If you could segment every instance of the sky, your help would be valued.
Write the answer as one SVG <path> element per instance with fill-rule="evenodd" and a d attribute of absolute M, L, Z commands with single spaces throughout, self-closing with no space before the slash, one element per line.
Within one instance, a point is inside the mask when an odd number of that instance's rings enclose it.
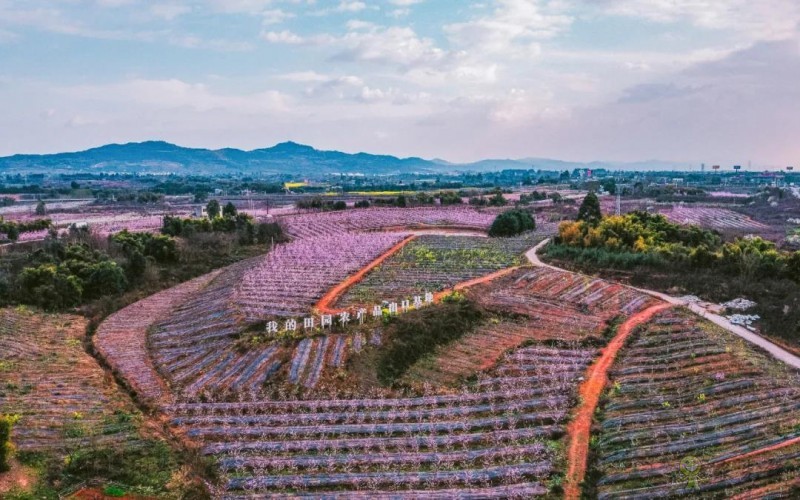
<path fill-rule="evenodd" d="M 694 163 L 780 167 L 800 164 L 800 2 L 796 0 L 23 0 L 0 0 L 0 155 L 73 151 L 110 143 L 160 139 L 191 147 L 255 149 L 290 140 L 328 149 L 438 158 L 459 162 L 490 158 L 544 157 L 578 161 L 634 161 L 656 159 Z"/>

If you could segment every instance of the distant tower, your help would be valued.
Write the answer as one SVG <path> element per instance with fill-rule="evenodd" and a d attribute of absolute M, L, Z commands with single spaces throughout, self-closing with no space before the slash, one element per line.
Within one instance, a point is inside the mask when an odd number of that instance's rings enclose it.
<path fill-rule="evenodd" d="M 705 170 L 705 163 L 702 163 L 701 166 L 701 174 L 704 174 Z"/>

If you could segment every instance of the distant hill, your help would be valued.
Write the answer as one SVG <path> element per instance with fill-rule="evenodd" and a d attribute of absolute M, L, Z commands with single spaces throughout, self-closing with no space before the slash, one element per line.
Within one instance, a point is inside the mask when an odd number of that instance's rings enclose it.
<path fill-rule="evenodd" d="M 430 160 L 363 153 L 352 154 L 336 151 L 322 151 L 309 146 L 291 142 L 284 142 L 269 148 L 247 151 L 230 148 L 215 150 L 183 147 L 161 141 L 149 141 L 140 143 L 112 144 L 77 152 L 40 155 L 17 155 L 0 158 L 0 173 L 30 172 L 53 173 L 106 172 L 164 174 L 217 174 L 224 173 L 269 174 L 287 173 L 303 175 L 316 174 L 386 174 L 403 172 L 434 173 L 462 171 L 495 171 L 509 169 L 571 170 L 575 168 L 594 168 L 652 170 L 666 170 L 686 166 L 661 162 L 646 162 L 634 164 L 619 164 L 599 162 L 581 163 L 535 158 L 517 160 L 509 159 L 487 160 L 466 164 L 457 164 L 438 159 Z"/>

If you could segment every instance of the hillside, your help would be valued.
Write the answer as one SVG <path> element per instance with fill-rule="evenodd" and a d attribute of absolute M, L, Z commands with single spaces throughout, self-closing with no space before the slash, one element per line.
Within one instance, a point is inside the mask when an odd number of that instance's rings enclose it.
<path fill-rule="evenodd" d="M 537 169 L 562 171 L 580 168 L 617 170 L 623 169 L 656 170 L 687 169 L 688 164 L 654 161 L 633 163 L 595 162 L 583 163 L 541 158 L 509 159 L 489 159 L 468 163 L 452 163 L 440 159 L 428 160 L 416 157 L 400 158 L 394 156 L 319 150 L 311 146 L 286 141 L 271 147 L 247 151 L 233 148 L 214 150 L 184 147 L 161 141 L 148 141 L 139 143 L 111 144 L 77 152 L 38 155 L 20 154 L 0 158 L 0 173 L 73 173 L 98 172 L 168 174 L 217 174 L 234 173 L 257 174 L 278 174 L 287 173 L 300 175 L 349 173 L 370 174 L 478 172 Z"/>

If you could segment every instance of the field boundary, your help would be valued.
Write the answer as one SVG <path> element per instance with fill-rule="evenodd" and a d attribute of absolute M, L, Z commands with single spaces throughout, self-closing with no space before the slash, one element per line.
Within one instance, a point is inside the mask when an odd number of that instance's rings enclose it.
<path fill-rule="evenodd" d="M 691 303 L 679 298 L 656 291 L 642 288 L 630 287 L 630 288 L 667 302 L 673 305 L 685 307 L 697 315 L 719 326 L 769 353 L 773 358 L 782 362 L 795 369 L 800 370 L 800 358 L 763 337 L 742 327 L 733 324 L 725 318 L 706 309 L 695 303 Z M 526 253 L 526 257 L 534 266 L 547 268 L 558 271 L 582 274 L 567 270 L 542 262 L 538 256 L 538 251 L 550 242 L 549 238 L 538 244 Z"/>
<path fill-rule="evenodd" d="M 651 320 L 654 315 L 674 306 L 666 303 L 662 303 L 653 306 L 630 317 L 620 326 L 617 334 L 602 351 L 601 355 L 587 370 L 584 381 L 579 388 L 580 402 L 567 429 L 568 444 L 567 453 L 567 471 L 565 485 L 565 498 L 575 500 L 579 499 L 581 494 L 581 485 L 586 475 L 590 436 L 592 423 L 595 411 L 599 403 L 600 397 L 608 382 L 608 373 L 616 358 L 619 351 L 624 347 L 625 343 L 636 327 Z"/>
<path fill-rule="evenodd" d="M 415 235 L 410 235 L 398 243 L 367 265 L 354 274 L 350 276 L 328 291 L 317 303 L 315 307 L 320 313 L 329 314 L 342 312 L 332 307 L 341 296 L 350 288 L 362 280 L 371 271 L 404 248 L 408 244 L 418 237 Z"/>

